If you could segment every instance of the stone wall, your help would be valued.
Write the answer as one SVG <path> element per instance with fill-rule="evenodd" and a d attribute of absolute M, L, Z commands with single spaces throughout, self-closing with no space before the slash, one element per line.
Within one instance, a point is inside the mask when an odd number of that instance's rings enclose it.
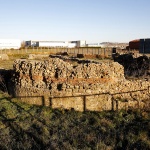
<path fill-rule="evenodd" d="M 98 111 L 105 110 L 120 109 L 124 108 L 126 109 L 130 107 L 137 108 L 143 108 L 148 109 L 150 105 L 149 100 L 149 89 L 150 83 L 146 81 L 129 81 L 124 78 L 124 68 L 116 62 L 102 63 L 89 63 L 75 64 L 71 62 L 66 62 L 58 58 L 50 58 L 44 61 L 22 60 L 16 60 L 14 65 L 14 69 L 15 73 L 13 79 L 15 84 L 14 91 L 16 97 L 21 97 L 22 101 L 24 101 L 33 104 L 43 105 L 50 106 L 53 108 L 63 108 L 68 109 L 73 108 L 78 111 L 89 110 Z"/>

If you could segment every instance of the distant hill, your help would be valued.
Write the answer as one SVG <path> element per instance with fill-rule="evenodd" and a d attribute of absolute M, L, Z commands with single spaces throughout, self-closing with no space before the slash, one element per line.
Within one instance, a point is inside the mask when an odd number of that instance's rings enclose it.
<path fill-rule="evenodd" d="M 126 43 L 112 42 L 103 42 L 99 44 L 104 45 L 106 46 L 104 47 L 113 47 L 126 48 L 129 44 L 130 43 Z"/>

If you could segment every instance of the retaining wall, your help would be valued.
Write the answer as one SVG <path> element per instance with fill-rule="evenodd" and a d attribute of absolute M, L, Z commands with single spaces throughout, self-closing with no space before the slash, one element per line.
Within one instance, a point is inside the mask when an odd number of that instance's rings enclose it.
<path fill-rule="evenodd" d="M 32 104 L 51 106 L 53 108 L 61 108 L 69 109 L 73 108 L 79 111 L 90 110 L 95 111 L 123 109 L 133 108 L 150 109 L 149 96 L 149 89 L 150 83 L 147 81 L 143 81 L 139 80 L 135 81 L 129 81 L 125 79 L 124 74 L 124 68 L 116 62 L 100 63 L 88 63 L 76 64 L 64 61 L 58 58 L 51 58 L 44 61 L 22 60 L 16 60 L 14 67 L 15 74 L 13 80 L 15 84 L 14 91 L 15 96 L 21 98 L 21 100 Z"/>

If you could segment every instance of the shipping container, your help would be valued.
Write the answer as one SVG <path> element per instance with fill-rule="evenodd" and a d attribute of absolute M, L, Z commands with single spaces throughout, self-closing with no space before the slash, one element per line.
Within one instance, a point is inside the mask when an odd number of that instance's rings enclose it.
<path fill-rule="evenodd" d="M 135 50 L 139 50 L 140 46 L 140 40 L 138 39 L 139 40 L 134 40 L 129 42 L 129 47 L 132 51 L 134 49 Z"/>
<path fill-rule="evenodd" d="M 150 39 L 140 39 L 140 48 L 139 53 L 148 54 L 150 53 Z"/>
<path fill-rule="evenodd" d="M 145 39 L 144 49 L 144 53 L 150 53 L 150 39 Z"/>
<path fill-rule="evenodd" d="M 145 39 L 140 39 L 140 46 L 139 53 L 144 53 L 144 45 Z"/>

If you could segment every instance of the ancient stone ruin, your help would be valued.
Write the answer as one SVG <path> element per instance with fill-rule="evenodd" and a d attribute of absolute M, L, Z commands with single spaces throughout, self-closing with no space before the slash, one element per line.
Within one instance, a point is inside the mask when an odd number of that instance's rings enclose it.
<path fill-rule="evenodd" d="M 53 108 L 61 108 L 70 109 L 72 108 L 78 111 L 90 110 L 95 111 L 123 109 L 136 108 L 147 109 L 150 107 L 149 98 L 149 89 L 150 83 L 146 81 L 129 81 L 125 79 L 124 74 L 124 67 L 116 62 L 100 63 L 84 63 L 76 64 L 69 62 L 63 60 L 58 58 L 50 58 L 47 60 L 38 61 L 30 60 L 16 60 L 14 64 L 14 75 L 13 79 L 14 85 L 14 93 L 13 93 L 16 97 L 20 97 L 21 100 L 32 104 L 43 105 L 49 106 Z"/>
<path fill-rule="evenodd" d="M 134 58 L 132 54 L 126 54 L 118 55 L 120 54 L 115 54 L 113 58 L 114 58 L 114 61 L 119 63 L 120 64 L 124 66 L 125 73 L 125 77 L 126 76 L 143 77 L 141 76 L 145 77 L 149 77 L 150 73 L 150 58 L 147 56 L 146 55 L 140 56 L 136 58 Z"/>

